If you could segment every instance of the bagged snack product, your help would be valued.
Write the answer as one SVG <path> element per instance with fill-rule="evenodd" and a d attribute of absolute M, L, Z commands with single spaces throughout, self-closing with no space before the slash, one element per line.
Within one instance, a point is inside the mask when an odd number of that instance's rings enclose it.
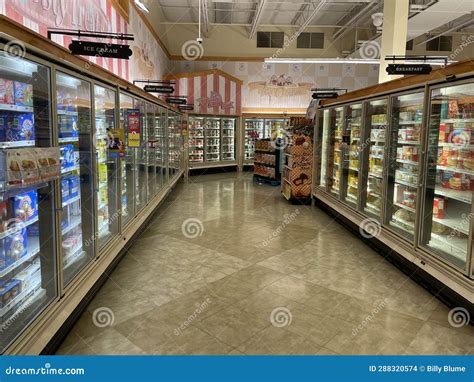
<path fill-rule="evenodd" d="M 35 219 L 38 215 L 38 210 L 37 205 L 38 201 L 37 192 L 36 190 L 24 194 L 18 195 L 13 197 L 13 207 L 15 218 L 21 219 L 21 220 L 26 222 Z"/>
<path fill-rule="evenodd" d="M 5 79 L 0 79 L 0 103 L 7 104 L 14 104 L 14 92 L 13 81 Z"/>
<path fill-rule="evenodd" d="M 15 104 L 19 106 L 33 106 L 33 86 L 30 84 L 23 83 L 15 80 L 14 85 L 14 92 Z"/>

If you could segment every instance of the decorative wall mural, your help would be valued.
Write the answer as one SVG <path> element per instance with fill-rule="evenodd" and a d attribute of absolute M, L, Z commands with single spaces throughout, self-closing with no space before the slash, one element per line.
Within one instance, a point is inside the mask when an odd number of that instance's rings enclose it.
<path fill-rule="evenodd" d="M 267 81 L 262 81 L 250 82 L 248 85 L 250 96 L 252 96 L 252 92 L 256 93 L 260 96 L 269 97 L 268 102 L 271 103 L 273 98 L 308 96 L 311 88 L 315 86 L 315 83 L 303 82 L 295 83 L 291 76 L 284 74 L 277 75 L 273 74 Z"/>
<path fill-rule="evenodd" d="M 233 101 L 229 101 L 225 102 L 222 96 L 219 92 L 211 91 L 210 97 L 202 97 L 197 99 L 198 107 L 200 108 L 202 107 L 207 109 L 212 108 L 218 108 L 220 113 L 221 112 L 228 108 L 232 110 L 235 106 Z"/>

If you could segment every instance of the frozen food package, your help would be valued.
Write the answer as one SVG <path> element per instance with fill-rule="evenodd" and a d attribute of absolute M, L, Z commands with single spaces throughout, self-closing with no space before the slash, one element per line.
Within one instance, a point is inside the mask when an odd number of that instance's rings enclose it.
<path fill-rule="evenodd" d="M 45 180 L 54 178 L 60 175 L 60 163 L 59 147 L 51 147 L 49 148 L 35 148 L 36 155 L 41 179 Z"/>

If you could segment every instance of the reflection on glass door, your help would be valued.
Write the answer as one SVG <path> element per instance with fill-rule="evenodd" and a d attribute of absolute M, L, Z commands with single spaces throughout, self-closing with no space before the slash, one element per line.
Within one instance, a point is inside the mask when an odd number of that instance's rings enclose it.
<path fill-rule="evenodd" d="M 134 215 L 134 191 L 135 193 L 134 184 L 134 149 L 128 146 L 128 120 L 129 110 L 133 109 L 133 98 L 122 93 L 120 95 L 120 121 L 121 127 L 123 127 L 125 131 L 125 158 L 121 158 L 121 177 L 122 181 L 121 186 L 122 220 L 122 228 L 126 225 Z"/>
<path fill-rule="evenodd" d="M 468 83 L 431 90 L 430 117 L 428 135 L 428 162 L 422 228 L 422 244 L 427 246 L 449 262 L 463 269 L 466 267 L 470 228 L 474 214 L 472 208 L 474 181 L 474 87 L 472 83 Z"/>
<path fill-rule="evenodd" d="M 147 162 L 146 164 L 147 153 L 146 149 L 147 145 L 146 111 L 146 106 L 145 101 L 136 99 L 134 99 L 134 108 L 140 111 L 140 132 L 141 136 L 140 143 L 140 147 L 134 148 L 135 154 L 135 178 L 136 182 L 135 187 L 135 212 L 137 213 L 146 205 L 147 201 Z"/>
<path fill-rule="evenodd" d="M 333 153 L 330 158 L 328 170 L 332 177 L 329 178 L 329 185 L 331 193 L 339 198 L 341 186 L 340 184 L 341 180 L 343 160 L 343 136 L 345 128 L 345 124 L 346 120 L 344 112 L 345 111 L 344 107 L 340 107 L 333 109 L 334 116 L 331 120 L 330 133 L 333 138 Z M 331 171 L 331 166 L 332 168 L 332 174 Z"/>
<path fill-rule="evenodd" d="M 155 182 L 156 188 L 156 192 L 158 192 L 162 189 L 164 184 L 163 177 L 163 158 L 162 147 L 164 140 L 163 133 L 163 123 L 161 113 L 162 108 L 155 105 L 154 108 L 154 115 L 155 141 L 155 166 L 156 178 Z"/>
<path fill-rule="evenodd" d="M 222 129 L 222 134 L 221 132 L 222 139 L 222 161 L 231 160 L 235 160 L 235 126 L 236 120 L 234 118 L 221 119 Z"/>
<path fill-rule="evenodd" d="M 347 123 L 346 128 L 343 132 L 342 141 L 343 143 L 341 148 L 343 157 L 342 170 L 343 168 L 342 177 L 343 200 L 352 205 L 357 207 L 359 188 L 358 190 L 359 178 L 359 164 L 360 150 L 359 148 L 361 136 L 362 110 L 362 104 L 358 104 L 348 106 L 347 116 Z"/>
<path fill-rule="evenodd" d="M 115 114 L 116 98 L 116 91 L 96 85 L 94 86 L 95 104 L 96 151 L 97 163 L 98 185 L 97 195 L 98 225 L 98 242 L 101 249 L 118 231 L 119 212 L 118 211 L 118 158 L 109 158 L 108 142 L 110 131 L 116 128 Z"/>
<path fill-rule="evenodd" d="M 415 211 L 419 176 L 420 146 L 420 135 L 422 126 L 424 93 L 419 93 L 396 96 L 392 98 L 391 121 L 389 144 L 389 153 L 387 195 L 386 223 L 393 227 L 402 235 L 410 239 L 414 239 L 415 229 Z"/>
<path fill-rule="evenodd" d="M 385 141 L 387 125 L 387 99 L 375 100 L 368 103 L 366 117 L 366 142 L 369 143 L 368 148 L 368 169 L 366 186 L 362 193 L 362 203 L 364 212 L 380 219 L 381 217 L 383 198 L 383 185 L 384 163 Z"/>
<path fill-rule="evenodd" d="M 155 133 L 155 116 L 154 112 L 155 106 L 150 103 L 146 103 L 146 119 L 147 141 L 146 151 L 147 177 L 147 183 L 148 187 L 147 192 L 148 202 L 154 197 L 155 193 L 155 146 L 156 142 Z"/>
<path fill-rule="evenodd" d="M 0 351 L 5 349 L 57 295 L 57 280 L 55 216 L 55 196 L 53 183 L 43 177 L 34 163 L 40 163 L 43 167 L 47 161 L 46 170 L 54 172 L 55 176 L 59 176 L 59 159 L 58 150 L 54 149 L 45 157 L 38 157 L 35 147 L 52 147 L 52 138 L 50 76 L 50 69 L 23 58 L 0 52 L 0 158 L 9 170 L 0 180 L 0 208 L 1 212 L 0 237 L 0 289 L 1 293 L 0 316 Z"/>
<path fill-rule="evenodd" d="M 61 212 L 61 237 L 63 280 L 65 286 L 94 258 L 94 247 L 93 176 L 91 171 L 92 155 L 92 118 L 91 87 L 90 83 L 59 72 L 56 74 L 57 96 L 58 139 L 60 148 L 60 159 L 61 177 L 60 182 L 62 207 Z"/>

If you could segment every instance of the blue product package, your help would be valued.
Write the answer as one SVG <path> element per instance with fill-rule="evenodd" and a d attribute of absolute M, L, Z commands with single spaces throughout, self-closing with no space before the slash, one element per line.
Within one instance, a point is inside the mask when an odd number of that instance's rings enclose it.
<path fill-rule="evenodd" d="M 15 217 L 20 219 L 26 222 L 35 219 L 38 215 L 38 203 L 37 190 L 23 194 L 19 195 L 13 197 L 13 208 Z"/>
<path fill-rule="evenodd" d="M 36 223 L 29 225 L 27 228 L 27 235 L 31 237 L 39 237 L 39 224 L 37 223 Z"/>
<path fill-rule="evenodd" d="M 15 262 L 27 254 L 27 232 L 26 228 L 24 228 L 10 235 L 9 235 L 2 239 L 2 252 L 4 260 L 3 262 L 1 260 L 0 263 L 4 264 L 4 267 L 7 267 Z"/>
<path fill-rule="evenodd" d="M 61 190 L 62 202 L 68 201 L 70 197 L 69 190 L 69 182 L 67 178 L 63 178 L 61 181 Z"/>
<path fill-rule="evenodd" d="M 21 286 L 19 281 L 14 279 L 11 280 L 0 287 L 0 308 L 6 307 L 12 300 L 20 294 L 21 290 Z"/>
<path fill-rule="evenodd" d="M 31 141 L 35 139 L 34 130 L 34 113 L 21 113 L 13 117 L 11 122 L 9 121 L 7 128 L 5 131 L 5 141 L 11 142 L 20 141 Z"/>
<path fill-rule="evenodd" d="M 72 176 L 68 178 L 69 184 L 69 188 L 70 198 L 73 198 L 78 196 L 79 194 L 79 177 L 77 176 Z"/>
<path fill-rule="evenodd" d="M 5 141 L 7 126 L 8 128 L 8 123 L 11 118 L 10 118 L 8 113 L 0 113 L 0 142 L 4 142 Z"/>
<path fill-rule="evenodd" d="M 74 167 L 75 163 L 74 146 L 71 144 L 67 144 L 69 145 L 60 146 L 60 157 L 61 169 L 65 169 L 70 167 Z"/>

